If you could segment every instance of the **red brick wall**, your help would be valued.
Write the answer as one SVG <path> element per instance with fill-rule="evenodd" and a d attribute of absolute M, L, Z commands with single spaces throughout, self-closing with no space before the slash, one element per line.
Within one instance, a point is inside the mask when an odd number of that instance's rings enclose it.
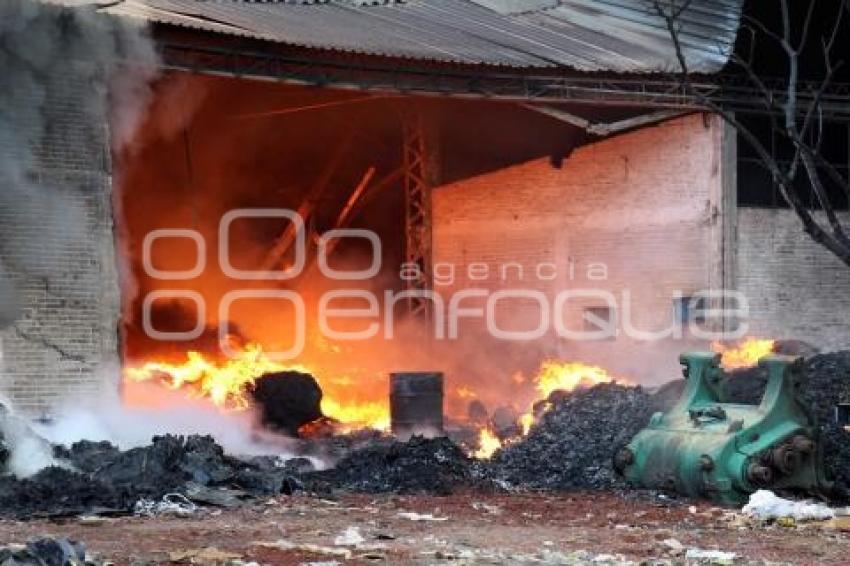
<path fill-rule="evenodd" d="M 457 273 L 454 285 L 436 285 L 448 295 L 457 289 L 474 287 L 490 289 L 522 287 L 543 290 L 550 298 L 565 288 L 601 288 L 613 292 L 618 302 L 617 317 L 622 317 L 622 291 L 629 290 L 633 298 L 632 319 L 639 329 L 660 329 L 671 322 L 674 290 L 688 292 L 720 286 L 721 208 L 716 204 L 722 191 L 721 123 L 715 118 L 695 114 L 600 141 L 575 150 L 558 170 L 546 157 L 438 188 L 434 193 L 434 261 L 438 274 L 447 272 L 446 264 L 454 264 Z M 664 373 L 677 365 L 676 355 L 688 345 L 664 343 L 650 346 L 624 337 L 576 345 L 551 334 L 528 346 L 540 354 L 604 363 L 616 371 L 655 382 L 677 377 Z M 504 327 L 529 328 L 524 315 L 535 321 L 538 308 L 500 301 L 497 317 Z M 600 301 L 571 302 L 563 314 L 570 329 L 582 327 L 583 307 L 597 305 Z M 486 280 L 470 280 L 464 270 L 475 262 L 488 263 L 491 273 Z M 540 281 L 533 272 L 539 262 L 555 263 L 558 277 L 552 281 Z M 497 265 L 512 261 L 523 265 L 525 278 L 519 282 L 514 270 L 505 282 Z M 588 267 L 594 263 L 607 265 L 607 278 L 603 281 L 588 280 Z M 473 320 L 460 327 L 473 331 L 478 326 Z"/>

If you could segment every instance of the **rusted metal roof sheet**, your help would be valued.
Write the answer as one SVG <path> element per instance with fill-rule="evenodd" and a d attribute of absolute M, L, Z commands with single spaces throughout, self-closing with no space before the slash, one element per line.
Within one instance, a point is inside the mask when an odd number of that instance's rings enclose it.
<path fill-rule="evenodd" d="M 531 11 L 517 11 L 518 2 L 505 3 L 502 10 L 491 0 L 431 0 L 383 1 L 357 0 L 250 2 L 239 0 L 126 0 L 100 8 L 106 13 L 213 32 L 261 39 L 292 45 L 369 54 L 458 63 L 536 68 L 545 67 L 568 67 L 582 71 L 647 72 L 669 71 L 677 68 L 674 50 L 663 20 L 654 13 L 651 0 L 564 0 L 528 3 Z M 692 72 L 717 73 L 726 62 L 735 41 L 743 0 L 694 0 L 682 18 L 681 41 Z"/>

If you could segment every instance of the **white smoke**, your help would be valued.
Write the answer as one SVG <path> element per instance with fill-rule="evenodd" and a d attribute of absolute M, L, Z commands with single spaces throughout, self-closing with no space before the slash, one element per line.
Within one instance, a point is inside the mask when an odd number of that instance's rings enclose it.
<path fill-rule="evenodd" d="M 85 139 L 53 140 L 62 127 L 54 123 L 66 114 L 87 127 L 73 133 L 82 137 L 106 127 L 105 118 L 109 118 L 112 149 L 119 149 L 129 142 L 150 101 L 150 84 L 158 66 L 154 45 L 145 28 L 134 23 L 98 14 L 93 6 L 65 9 L 45 5 L 35 0 L 3 0 L 0 4 L 0 328 L 10 325 L 19 315 L 20 303 L 14 275 L 49 276 L 49 263 L 43 258 L 60 257 L 76 245 L 74 236 L 87 221 L 86 212 L 69 194 L 84 188 L 59 186 L 44 179 L 41 172 L 57 147 L 47 147 L 43 140 L 51 138 L 51 144 L 85 144 Z M 36 242 L 37 257 L 15 252 L 15 238 Z M 89 94 L 81 104 L 78 93 L 82 85 Z"/>
<path fill-rule="evenodd" d="M 78 399 L 69 399 L 65 405 L 57 408 L 50 422 L 33 424 L 33 428 L 43 437 L 56 444 L 70 445 L 80 440 L 100 441 L 105 440 L 125 449 L 149 444 L 153 436 L 168 434 L 195 434 L 210 435 L 230 454 L 245 456 L 268 454 L 291 457 L 294 440 L 260 431 L 255 427 L 254 413 L 248 411 L 225 412 L 211 404 L 208 400 L 187 398 L 185 391 L 171 391 L 155 383 L 135 384 L 137 395 L 146 390 L 150 392 L 150 398 L 157 400 L 154 407 L 129 407 L 122 400 L 112 381 L 112 385 L 105 384 L 104 391 Z"/>
<path fill-rule="evenodd" d="M 58 464 L 53 457 L 53 450 L 51 444 L 33 430 L 26 420 L 14 414 L 9 402 L 0 397 L 0 440 L 10 452 L 7 461 L 0 466 L 0 473 L 7 472 L 19 477 L 29 477 L 45 467 Z"/>

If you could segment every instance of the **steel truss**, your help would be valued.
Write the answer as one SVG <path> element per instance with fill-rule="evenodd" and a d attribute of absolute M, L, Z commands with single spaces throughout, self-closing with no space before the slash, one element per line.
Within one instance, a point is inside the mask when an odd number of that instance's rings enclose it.
<path fill-rule="evenodd" d="M 410 314 L 416 317 L 430 319 L 433 302 L 424 295 L 433 290 L 432 269 L 432 205 L 431 201 L 432 183 L 430 167 L 430 145 L 423 114 L 415 109 L 402 110 L 403 146 L 403 186 L 405 193 L 405 264 L 403 272 L 407 275 L 415 271 L 416 277 L 405 276 L 406 291 L 412 292 L 407 301 Z"/>

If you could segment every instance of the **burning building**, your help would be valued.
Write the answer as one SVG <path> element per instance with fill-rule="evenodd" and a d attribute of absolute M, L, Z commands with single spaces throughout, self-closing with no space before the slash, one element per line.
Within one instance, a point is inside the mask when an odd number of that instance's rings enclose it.
<path fill-rule="evenodd" d="M 321 385 L 323 414 L 349 426 L 388 426 L 388 374 L 392 371 L 438 370 L 445 374 L 448 417 L 466 418 L 470 400 L 523 412 L 543 394 L 550 360 L 580 360 L 589 365 L 564 373 L 563 384 L 621 379 L 655 385 L 671 377 L 678 351 L 709 343 L 689 330 L 720 290 L 740 290 L 749 301 L 750 333 L 799 339 L 830 347 L 847 346 L 845 283 L 839 262 L 798 234 L 792 211 L 753 201 L 747 159 L 732 128 L 685 94 L 668 73 L 676 64 L 668 32 L 641 2 L 449 0 L 293 2 L 130 0 L 113 4 L 56 1 L 19 3 L 36 30 L 56 25 L 71 32 L 53 55 L 75 42 L 74 28 L 60 25 L 72 4 L 79 29 L 92 29 L 94 52 L 72 52 L 75 63 L 59 71 L 22 56 L 15 63 L 34 93 L 13 91 L 6 105 L 3 144 L 14 202 L 4 203 L 0 260 L 5 291 L 1 389 L 17 406 L 38 412 L 105 385 L 120 390 L 128 405 L 158 404 L 160 387 L 184 388 L 230 410 L 246 406 L 246 387 L 263 373 L 295 370 L 314 374 Z M 743 2 L 694 2 L 682 31 L 685 57 L 707 86 L 716 85 L 734 48 Z M 715 328 L 732 328 L 742 322 L 732 315 L 712 322 Z M 579 332 L 597 337 L 590 341 L 570 338 Z M 786 308 L 805 301 L 805 312 Z"/>

